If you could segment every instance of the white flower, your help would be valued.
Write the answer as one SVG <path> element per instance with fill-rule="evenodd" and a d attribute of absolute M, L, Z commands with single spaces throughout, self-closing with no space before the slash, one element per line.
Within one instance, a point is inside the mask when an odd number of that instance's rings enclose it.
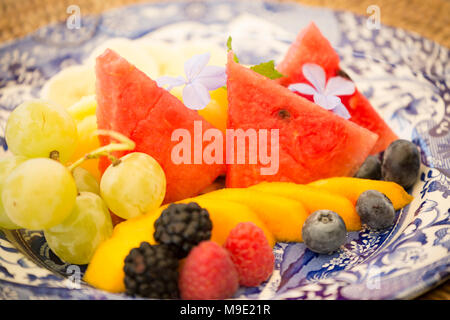
<path fill-rule="evenodd" d="M 159 87 L 167 86 L 168 91 L 177 86 L 186 85 L 183 89 L 182 96 L 184 104 L 189 108 L 195 110 L 200 110 L 206 107 L 211 99 L 209 91 L 217 89 L 226 85 L 226 73 L 224 67 L 216 66 L 206 66 L 211 57 L 209 53 L 204 54 L 196 55 L 185 62 L 184 67 L 186 78 L 180 76 L 176 77 L 164 76 L 157 79 L 156 81 Z"/>
<path fill-rule="evenodd" d="M 301 83 L 290 84 L 288 88 L 292 91 L 296 91 L 305 95 L 313 95 L 314 102 L 318 105 L 328 110 L 332 110 L 335 113 L 346 119 L 350 119 L 350 115 L 338 96 L 349 95 L 353 94 L 355 91 L 355 87 L 353 82 L 342 77 L 333 77 L 326 81 L 326 74 L 322 67 L 318 65 L 310 63 L 303 64 L 302 71 L 304 76 L 312 85 Z"/>

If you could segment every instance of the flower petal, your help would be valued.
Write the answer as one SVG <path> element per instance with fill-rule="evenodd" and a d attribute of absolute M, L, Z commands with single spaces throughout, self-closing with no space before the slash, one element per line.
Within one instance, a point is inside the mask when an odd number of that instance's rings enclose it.
<path fill-rule="evenodd" d="M 202 84 L 194 82 L 186 85 L 183 90 L 182 95 L 183 99 L 183 103 L 189 108 L 193 110 L 201 110 L 207 106 L 211 99 L 209 92 Z"/>
<path fill-rule="evenodd" d="M 209 90 L 213 90 L 217 89 L 226 85 L 227 76 L 226 74 L 225 67 L 217 66 L 206 66 L 200 73 L 193 81 L 201 84 Z"/>
<path fill-rule="evenodd" d="M 190 82 L 194 80 L 201 72 L 205 67 L 210 59 L 210 53 L 206 53 L 204 54 L 194 55 L 193 57 L 186 61 L 184 65 L 184 69 L 188 82 Z"/>
<path fill-rule="evenodd" d="M 316 64 L 311 63 L 307 63 L 303 65 L 302 70 L 303 74 L 308 81 L 315 87 L 318 92 L 323 93 L 325 89 L 326 77 L 325 70 L 324 72 L 323 68 Z"/>
<path fill-rule="evenodd" d="M 351 116 L 345 106 L 341 103 L 340 104 L 336 106 L 333 110 L 334 113 L 346 119 L 349 119 Z"/>
<path fill-rule="evenodd" d="M 330 95 L 340 96 L 343 95 L 350 95 L 354 93 L 355 91 L 355 86 L 353 82 L 349 80 L 342 77 L 333 77 L 328 80 L 326 86 L 325 90 L 325 94 Z"/>
<path fill-rule="evenodd" d="M 320 94 L 317 92 L 315 88 L 307 84 L 301 83 L 296 83 L 288 86 L 288 89 L 292 91 L 296 91 L 303 94 L 308 95 Z"/>
<path fill-rule="evenodd" d="M 334 96 L 330 96 L 322 94 L 315 94 L 313 97 L 316 104 L 328 110 L 331 110 L 340 104 L 341 104 L 341 101 L 339 97 Z"/>
<path fill-rule="evenodd" d="M 186 83 L 185 79 L 181 76 L 175 77 L 167 76 L 163 76 L 156 79 L 156 81 L 157 85 L 162 88 L 166 87 L 166 90 L 169 91 L 174 87 L 180 86 L 185 84 Z"/>

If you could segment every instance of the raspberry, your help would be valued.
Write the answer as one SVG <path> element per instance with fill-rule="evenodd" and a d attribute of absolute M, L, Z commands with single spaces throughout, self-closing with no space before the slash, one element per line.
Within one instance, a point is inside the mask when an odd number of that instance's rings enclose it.
<path fill-rule="evenodd" d="M 197 246 L 193 248 L 187 257 L 179 277 L 179 285 L 180 295 L 182 299 L 195 300 L 220 299 L 226 299 L 231 297 L 237 290 L 239 286 L 239 276 L 227 250 L 216 243 L 211 241 L 203 241 Z"/>
<path fill-rule="evenodd" d="M 236 266 L 238 271 L 241 285 L 246 286 L 257 286 L 269 278 L 273 271 L 274 265 L 274 257 L 272 249 L 262 230 L 254 224 L 250 222 L 244 222 L 239 224 L 230 231 L 224 246 L 231 253 L 231 259 Z"/>

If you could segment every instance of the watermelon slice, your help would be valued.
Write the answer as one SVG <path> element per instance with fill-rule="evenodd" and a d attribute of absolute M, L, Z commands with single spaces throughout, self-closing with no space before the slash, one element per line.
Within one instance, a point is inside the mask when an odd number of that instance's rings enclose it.
<path fill-rule="evenodd" d="M 203 131 L 213 127 L 194 111 L 185 107 L 181 101 L 164 89 L 158 87 L 156 83 L 130 63 L 113 51 L 108 49 L 96 59 L 96 93 L 98 102 L 97 115 L 98 129 L 114 130 L 123 134 L 128 137 L 136 143 L 135 151 L 147 153 L 156 159 L 162 167 L 165 173 L 167 181 L 167 186 L 165 202 L 177 201 L 195 195 L 215 180 L 225 169 L 224 164 L 175 164 L 171 158 L 172 148 L 180 142 L 170 140 L 174 129 L 188 129 L 192 141 L 197 138 L 194 133 L 194 121 L 201 121 Z M 110 163 L 104 156 L 100 162 L 100 169 L 102 173 Z M 109 143 L 110 138 L 102 136 L 100 140 L 102 145 Z M 193 155 L 194 143 L 191 143 L 191 155 Z M 121 156 L 126 153 L 117 153 L 116 156 Z M 203 148 L 207 145 L 203 142 Z"/>
<path fill-rule="evenodd" d="M 286 76 L 277 80 L 280 84 L 287 86 L 293 83 L 308 83 L 302 72 L 302 66 L 306 63 L 313 63 L 322 67 L 325 71 L 327 79 L 342 74 L 339 64 L 339 57 L 327 39 L 321 33 L 315 24 L 311 22 L 308 27 L 302 30 L 288 50 L 283 60 L 277 66 L 277 70 Z M 399 138 L 388 126 L 371 105 L 369 101 L 356 89 L 354 94 L 350 96 L 342 96 L 341 101 L 345 105 L 351 116 L 350 120 L 379 135 L 378 140 L 370 154 L 374 154 L 385 150 L 389 144 Z M 312 100 L 312 96 L 303 95 L 308 99 Z"/>
<path fill-rule="evenodd" d="M 364 161 L 374 146 L 378 136 L 370 131 L 340 117 L 320 107 L 277 83 L 235 62 L 233 58 L 233 52 L 230 50 L 227 63 L 228 112 L 228 129 L 241 129 L 245 131 L 249 129 L 279 129 L 279 160 L 278 173 L 271 175 L 261 175 L 261 168 L 268 168 L 260 160 L 255 164 L 250 164 L 249 157 L 249 152 L 245 152 L 246 160 L 244 164 L 239 164 L 235 160 L 233 165 L 228 160 L 226 183 L 227 187 L 246 187 L 264 181 L 289 181 L 299 183 L 307 183 L 324 177 L 345 176 L 352 176 Z M 232 148 L 230 143 L 226 148 Z M 269 153 L 275 149 L 269 148 Z"/>

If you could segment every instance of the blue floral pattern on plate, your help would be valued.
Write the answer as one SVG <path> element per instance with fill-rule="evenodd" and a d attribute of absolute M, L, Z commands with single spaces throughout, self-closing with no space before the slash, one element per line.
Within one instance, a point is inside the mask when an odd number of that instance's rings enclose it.
<path fill-rule="evenodd" d="M 26 37 L 0 46 L 0 153 L 7 149 L 4 134 L 6 119 L 13 108 L 26 99 L 39 96 L 39 92 L 46 80 L 66 66 L 82 62 L 98 44 L 112 37 L 126 37 L 140 41 L 161 40 L 171 42 L 200 40 L 213 42 L 225 48 L 225 41 L 230 34 L 233 38 L 233 45 L 243 63 L 255 64 L 272 59 L 279 61 L 298 31 L 313 19 L 341 56 L 341 65 L 399 136 L 413 141 L 421 147 L 422 163 L 420 179 L 410 191 L 415 200 L 397 213 L 396 223 L 391 229 L 381 233 L 364 230 L 349 233 L 347 244 L 339 251 L 331 255 L 318 255 L 310 251 L 301 243 L 279 243 L 275 246 L 276 268 L 271 278 L 258 288 L 241 288 L 235 297 L 254 299 L 400 299 L 413 298 L 448 278 L 450 273 L 450 66 L 450 50 L 418 35 L 400 29 L 384 26 L 377 30 L 366 28 L 366 19 L 353 14 L 291 4 L 254 1 L 210 1 L 200 2 L 176 2 L 135 5 L 112 10 L 97 16 L 82 17 L 82 29 L 73 31 L 61 23 L 47 26 Z M 113 294 L 94 289 L 80 280 L 86 266 L 67 265 L 58 259 L 49 249 L 41 232 L 28 230 L 8 231 L 0 231 L 0 299 L 128 299 L 125 295 Z"/>

